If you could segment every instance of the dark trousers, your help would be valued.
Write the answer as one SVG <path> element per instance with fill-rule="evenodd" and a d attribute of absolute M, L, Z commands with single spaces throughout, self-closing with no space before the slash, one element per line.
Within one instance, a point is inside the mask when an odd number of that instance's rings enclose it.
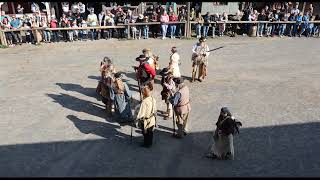
<path fill-rule="evenodd" d="M 15 43 L 21 43 L 22 42 L 22 38 L 20 32 L 21 31 L 17 31 L 13 32 Z"/>
<path fill-rule="evenodd" d="M 149 128 L 148 128 L 146 133 L 145 133 L 143 128 L 142 131 L 144 138 L 144 145 L 147 146 L 151 146 L 153 141 L 153 130 L 154 126 L 153 126 Z"/>
<path fill-rule="evenodd" d="M 53 38 L 52 38 L 54 42 L 59 42 L 60 41 L 60 37 L 59 36 L 58 31 L 52 31 L 52 34 Z"/>
<path fill-rule="evenodd" d="M 67 31 L 63 30 L 62 33 L 64 41 L 67 42 L 68 40 L 68 36 Z"/>

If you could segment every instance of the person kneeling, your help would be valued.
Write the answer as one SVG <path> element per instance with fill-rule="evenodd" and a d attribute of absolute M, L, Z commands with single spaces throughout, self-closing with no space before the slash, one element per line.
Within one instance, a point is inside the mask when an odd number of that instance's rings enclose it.
<path fill-rule="evenodd" d="M 239 127 L 242 126 L 242 123 L 236 120 L 232 115 L 227 107 L 222 107 L 220 113 L 218 120 L 216 124 L 217 127 L 214 133 L 214 142 L 212 146 L 211 147 L 211 152 L 206 155 L 206 157 L 216 159 L 226 160 L 229 159 L 234 159 L 234 151 L 233 140 L 233 136 L 235 133 L 239 133 Z"/>
<path fill-rule="evenodd" d="M 151 92 L 148 86 L 146 86 L 142 88 L 143 98 L 137 117 L 138 125 L 141 130 L 144 137 L 144 142 L 143 146 L 146 147 L 150 147 L 152 146 L 153 138 L 153 134 L 154 128 L 156 124 L 156 114 L 157 110 L 156 107 L 156 99 L 151 96 Z"/>

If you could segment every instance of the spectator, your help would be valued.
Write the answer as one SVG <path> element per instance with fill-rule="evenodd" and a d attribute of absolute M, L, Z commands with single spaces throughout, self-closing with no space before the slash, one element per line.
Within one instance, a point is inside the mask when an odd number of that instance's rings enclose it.
<path fill-rule="evenodd" d="M 319 24 L 315 24 L 313 30 L 313 36 L 316 36 L 317 33 L 319 38 L 320 33 L 320 24 L 318 23 Z M 315 21 L 320 21 L 320 15 L 319 14 L 315 16 Z"/>
<path fill-rule="evenodd" d="M 149 37 L 149 27 L 150 26 L 146 25 L 144 27 L 143 25 L 143 30 L 144 34 L 143 32 L 144 36 L 144 39 L 148 39 Z M 146 23 L 149 22 L 148 16 L 144 16 L 144 21 L 142 22 Z"/>
<path fill-rule="evenodd" d="M 155 24 L 156 25 L 151 25 L 151 31 L 153 38 L 157 38 L 157 34 L 159 29 L 159 26 Z M 156 11 L 153 11 L 153 13 L 151 17 L 151 22 L 158 22 L 160 20 L 160 16 L 158 15 Z"/>
<path fill-rule="evenodd" d="M 86 41 L 87 39 L 88 31 L 85 29 L 84 29 L 79 32 L 81 32 L 80 35 L 80 41 L 84 41 L 82 40 Z M 86 28 L 87 26 L 87 22 L 83 19 L 81 23 L 81 27 Z"/>
<path fill-rule="evenodd" d="M 51 19 L 50 24 L 50 28 L 57 28 L 58 26 L 58 22 L 54 16 L 52 16 Z M 59 36 L 58 31 L 54 30 L 53 29 L 52 34 L 54 42 L 58 42 L 60 41 L 60 37 Z"/>
<path fill-rule="evenodd" d="M 74 2 L 71 6 L 71 10 L 73 14 L 76 14 L 78 9 L 79 9 L 79 3 Z"/>
<path fill-rule="evenodd" d="M 273 20 L 274 22 L 279 22 L 280 20 L 279 16 L 280 18 L 280 11 L 278 8 L 275 13 L 273 15 Z M 279 28 L 279 24 L 278 23 L 276 24 L 272 24 L 272 26 L 271 35 L 274 36 L 276 32 L 276 30 L 277 32 Z"/>
<path fill-rule="evenodd" d="M 283 24 L 280 24 L 279 36 L 282 38 L 284 36 L 285 30 L 287 25 L 285 23 L 281 23 Z M 283 15 L 281 21 L 287 22 L 289 19 L 290 13 L 285 13 L 284 16 Z"/>
<path fill-rule="evenodd" d="M 267 37 L 271 36 L 272 30 L 272 23 L 268 23 L 267 26 L 267 30 L 266 35 Z M 272 22 L 273 22 L 273 15 L 272 11 L 270 11 L 267 17 L 267 21 Z"/>
<path fill-rule="evenodd" d="M 291 10 L 291 14 L 296 14 L 296 15 L 300 14 L 300 10 L 298 9 L 299 5 L 299 3 L 296 3 L 294 8 Z"/>
<path fill-rule="evenodd" d="M 293 34 L 295 37 L 298 33 L 298 31 L 301 25 L 303 16 L 303 13 L 302 12 L 297 15 L 296 16 L 296 20 L 295 18 L 296 23 L 294 25 Z"/>
<path fill-rule="evenodd" d="M 85 5 L 81 2 L 79 2 L 78 5 L 80 14 L 83 20 L 85 17 L 85 11 L 86 13 L 85 9 L 86 11 Z"/>
<path fill-rule="evenodd" d="M 73 29 L 73 34 L 76 38 L 76 40 L 78 40 L 79 36 L 78 37 L 79 33 L 79 30 L 76 28 L 80 27 L 77 25 L 77 21 L 75 19 L 72 23 L 72 26 L 71 26 L 74 30 Z"/>
<path fill-rule="evenodd" d="M 61 2 L 61 3 L 63 14 L 67 15 L 69 11 L 69 2 Z"/>
<path fill-rule="evenodd" d="M 197 36 L 195 37 L 200 38 L 201 36 L 201 30 L 203 26 L 204 20 L 201 14 L 201 12 L 199 12 L 196 18 L 196 23 L 197 21 L 196 28 L 196 34 Z"/>
<path fill-rule="evenodd" d="M 105 20 L 106 16 L 104 11 L 101 11 L 98 16 L 99 24 L 99 26 L 105 26 Z M 104 29 L 100 29 L 99 32 L 101 33 L 99 33 L 101 38 L 105 39 L 104 33 Z"/>
<path fill-rule="evenodd" d="M 105 17 L 105 25 L 108 26 L 113 26 L 115 25 L 114 16 L 110 11 L 107 11 L 107 13 Z M 109 28 L 111 29 L 107 29 L 107 39 L 110 39 L 111 38 L 113 33 L 113 29 Z"/>
<path fill-rule="evenodd" d="M 190 21 L 195 21 L 197 17 L 196 18 L 197 15 L 194 8 L 192 8 L 190 14 Z"/>
<path fill-rule="evenodd" d="M 24 9 L 19 3 L 17 6 L 17 10 L 18 14 L 23 14 Z"/>
<path fill-rule="evenodd" d="M 295 25 L 293 24 L 288 24 L 288 29 L 289 33 L 288 33 L 291 38 L 293 35 L 293 30 Z M 295 22 L 295 14 L 293 14 L 291 13 L 289 17 L 289 21 L 293 22 L 294 20 Z"/>
<path fill-rule="evenodd" d="M 138 25 L 137 28 L 137 30 L 139 34 L 138 39 L 140 39 L 143 31 L 144 26 L 140 25 Z M 144 22 L 144 18 L 143 14 L 139 14 L 137 20 L 136 18 L 136 23 L 143 23 Z"/>
<path fill-rule="evenodd" d="M 13 32 L 5 32 L 5 36 L 9 47 L 15 46 L 13 44 L 14 35 Z M 4 30 L 8 30 L 12 29 L 12 27 L 9 22 L 9 19 L 6 17 L 4 17 L 2 21 L 2 29 Z"/>
<path fill-rule="evenodd" d="M 211 23 L 210 18 L 209 12 L 208 11 L 204 17 L 203 16 L 204 21 L 203 28 L 203 37 L 207 38 L 208 33 L 210 24 Z"/>
<path fill-rule="evenodd" d="M 31 29 L 33 29 L 32 32 L 33 36 L 35 40 L 35 44 L 39 44 L 40 43 L 41 35 L 39 32 L 40 31 L 35 30 L 35 28 L 38 28 L 40 24 L 39 20 L 38 22 L 36 17 L 32 17 L 31 20 Z"/>
<path fill-rule="evenodd" d="M 60 27 L 62 28 L 66 28 L 69 20 L 68 19 L 66 15 L 67 14 L 63 14 L 61 18 L 60 19 Z M 66 30 L 62 30 L 62 33 L 64 41 L 67 42 L 68 36 L 68 34 Z"/>
<path fill-rule="evenodd" d="M 171 40 L 173 38 L 175 38 L 176 28 L 177 25 L 175 24 L 170 24 L 170 31 L 171 37 L 170 35 Z M 169 19 L 170 22 L 177 22 L 178 20 L 178 18 L 174 11 L 173 10 L 170 14 Z"/>
<path fill-rule="evenodd" d="M 14 15 L 11 17 L 13 18 L 10 23 L 10 24 L 12 28 L 13 29 L 15 30 L 20 29 L 22 24 L 19 18 L 15 18 L 17 17 Z M 22 42 L 22 38 L 20 32 L 21 31 L 14 31 L 13 34 L 12 34 L 16 44 L 20 44 L 21 46 Z"/>
<path fill-rule="evenodd" d="M 307 11 L 305 15 L 303 15 L 302 19 L 303 23 L 301 25 L 301 30 L 299 34 L 299 37 L 301 37 L 301 35 L 306 31 L 304 30 L 308 29 L 309 23 L 309 12 Z M 307 37 L 307 34 L 306 35 Z"/>
<path fill-rule="evenodd" d="M 261 21 L 266 21 L 267 19 L 267 15 L 265 13 L 265 9 L 262 9 L 261 13 L 258 15 L 258 19 L 256 20 Z M 263 36 L 263 32 L 265 27 L 265 23 L 259 23 L 258 33 L 258 37 L 262 37 Z"/>
<path fill-rule="evenodd" d="M 125 24 L 126 15 L 122 9 L 123 8 L 118 8 L 118 11 L 116 15 L 116 23 L 117 25 L 124 24 Z M 125 38 L 125 30 L 123 29 L 119 29 L 118 39 L 119 38 Z"/>
<path fill-rule="evenodd" d="M 35 13 L 39 11 L 39 5 L 37 3 L 33 2 L 32 1 L 31 8 L 32 13 Z"/>
<path fill-rule="evenodd" d="M 186 22 L 187 20 L 187 14 L 184 8 L 182 8 L 180 14 L 179 12 L 178 18 L 179 22 Z M 185 25 L 184 23 L 180 23 L 178 26 L 178 32 L 180 39 L 182 38 L 182 34 L 184 34 Z"/>
<path fill-rule="evenodd" d="M 164 11 L 160 18 L 162 33 L 162 39 L 166 39 L 166 37 L 168 25 L 167 23 L 169 22 L 169 16 L 168 16 L 166 11 Z"/>
<path fill-rule="evenodd" d="M 98 19 L 96 14 L 94 14 L 94 9 L 92 8 L 89 15 L 87 17 L 87 22 L 89 27 L 96 27 L 98 23 Z M 91 32 L 91 40 L 94 40 L 96 37 L 96 29 L 92 29 L 90 30 Z"/>
<path fill-rule="evenodd" d="M 49 31 L 45 29 L 43 31 L 43 41 L 46 43 L 51 43 L 51 36 Z M 46 18 L 42 18 L 40 23 L 40 27 L 47 28 L 48 26 Z"/>
<path fill-rule="evenodd" d="M 306 30 L 308 30 L 306 32 L 306 36 L 309 37 L 311 37 L 313 33 L 314 25 L 314 23 L 309 23 L 309 24 Z M 315 20 L 315 16 L 311 16 L 310 21 L 314 21 Z"/>
<path fill-rule="evenodd" d="M 25 31 L 26 37 L 26 43 L 31 44 L 35 41 L 34 40 L 32 33 L 31 28 L 31 26 L 29 22 L 24 22 L 23 24 L 23 28 L 26 29 L 31 29 L 29 30 Z"/>
<path fill-rule="evenodd" d="M 306 10 L 309 12 L 310 16 L 313 16 L 313 10 L 314 12 L 313 8 L 314 10 L 313 5 L 314 4 L 310 4 L 308 9 Z"/>
<path fill-rule="evenodd" d="M 220 17 L 220 21 L 225 22 L 220 24 L 219 25 L 219 35 L 222 36 L 223 36 L 226 28 L 226 23 L 224 23 L 228 21 L 228 16 L 226 12 L 223 12 L 222 16 Z"/>
<path fill-rule="evenodd" d="M 209 17 L 211 17 L 210 20 L 212 28 L 212 38 L 216 37 L 215 36 L 215 34 L 218 24 L 217 22 L 220 20 L 219 17 L 219 13 L 216 13 L 211 16 Z"/>
<path fill-rule="evenodd" d="M 74 37 L 73 30 L 68 30 L 67 33 L 68 33 L 68 37 L 70 42 L 73 42 L 74 38 L 73 40 Z M 67 28 L 71 28 L 72 26 L 70 21 L 68 21 L 67 24 Z"/>

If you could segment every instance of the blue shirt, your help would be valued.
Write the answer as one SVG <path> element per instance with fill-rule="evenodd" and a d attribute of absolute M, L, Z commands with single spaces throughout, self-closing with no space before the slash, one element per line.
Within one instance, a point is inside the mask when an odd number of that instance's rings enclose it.
<path fill-rule="evenodd" d="M 296 15 L 296 20 L 297 22 L 301 22 L 302 20 L 302 16 L 298 15 L 297 17 Z"/>
<path fill-rule="evenodd" d="M 19 19 L 14 19 L 16 20 L 12 20 L 11 23 L 10 23 L 13 28 L 19 28 L 21 24 Z"/>
<path fill-rule="evenodd" d="M 179 100 L 181 97 L 181 93 L 180 92 L 176 92 L 173 97 L 173 98 L 170 99 L 170 103 L 174 106 L 176 106 L 177 105 Z"/>

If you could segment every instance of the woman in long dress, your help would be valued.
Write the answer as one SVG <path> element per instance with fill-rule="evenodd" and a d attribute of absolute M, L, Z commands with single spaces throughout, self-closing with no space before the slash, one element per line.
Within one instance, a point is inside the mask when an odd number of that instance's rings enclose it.
<path fill-rule="evenodd" d="M 178 53 L 177 54 L 177 49 L 176 47 L 172 47 L 171 51 L 172 53 L 170 57 L 169 69 L 172 71 L 174 79 L 175 78 L 180 78 L 181 76 L 179 67 L 180 63 L 180 57 Z"/>

